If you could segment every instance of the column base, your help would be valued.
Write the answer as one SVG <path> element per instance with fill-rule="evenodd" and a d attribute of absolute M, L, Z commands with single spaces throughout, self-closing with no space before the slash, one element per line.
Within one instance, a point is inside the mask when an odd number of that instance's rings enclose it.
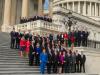
<path fill-rule="evenodd" d="M 8 32 L 8 33 L 12 31 L 13 27 L 13 26 L 6 25 L 2 25 L 1 27 L 1 31 L 4 32 Z"/>

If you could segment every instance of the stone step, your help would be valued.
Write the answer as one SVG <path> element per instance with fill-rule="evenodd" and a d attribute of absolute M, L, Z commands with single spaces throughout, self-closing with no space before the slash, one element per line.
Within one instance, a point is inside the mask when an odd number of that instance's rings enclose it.
<path fill-rule="evenodd" d="M 63 73 L 65 74 L 51 74 L 54 75 L 99 75 L 97 74 L 82 74 L 78 73 L 72 74 L 68 73 L 70 74 L 66 73 L 67 74 Z M 14 74 L 15 75 L 41 75 L 39 74 Z M 49 74 L 43 74 L 46 75 L 51 75 Z M 14 75 L 12 74 L 10 74 L 10 75 Z M 8 75 L 8 74 L 4 74 L 7 75 Z M 3 73 L 2 75 L 4 75 Z"/>
<path fill-rule="evenodd" d="M 39 66 L 30 66 L 27 64 L 28 65 L 22 64 L 24 65 L 0 65 L 0 68 L 39 68 Z"/>
<path fill-rule="evenodd" d="M 22 61 L 28 61 L 30 59 L 22 59 L 20 58 L 16 60 L 10 60 L 11 61 L 19 61 L 17 60 Z M 1 59 L 0 60 L 1 61 L 7 61 L 10 59 L 6 60 L 3 58 Z"/>
<path fill-rule="evenodd" d="M 6 62 L 11 63 L 28 63 L 30 61 L 18 61 L 14 60 L 8 61 L 4 60 L 0 60 L 0 63 Z"/>
<path fill-rule="evenodd" d="M 26 64 L 27 65 L 29 63 L 17 63 L 19 62 L 14 63 L 2 62 L 0 62 L 0 65 L 25 65 Z"/>
<path fill-rule="evenodd" d="M 18 56 L 16 55 L 6 55 L 8 56 L 4 55 L 0 55 L 0 59 L 2 57 L 11 57 L 20 58 L 19 54 Z"/>
<path fill-rule="evenodd" d="M 9 74 L 7 75 L 14 74 L 12 75 L 17 74 L 33 74 L 34 72 L 34 74 L 37 73 L 38 73 L 39 75 L 40 71 L 33 71 L 35 70 L 30 71 L 26 71 L 22 70 L 24 71 L 0 71 L 0 75 L 3 74 Z"/>
<path fill-rule="evenodd" d="M 0 55 L 7 55 L 5 56 L 10 55 L 12 56 L 13 55 L 17 56 L 16 55 L 18 56 L 19 53 L 10 53 L 4 52 L 6 53 L 0 53 Z"/>
<path fill-rule="evenodd" d="M 0 68 L 0 71 L 39 71 L 41 69 L 39 68 Z"/>

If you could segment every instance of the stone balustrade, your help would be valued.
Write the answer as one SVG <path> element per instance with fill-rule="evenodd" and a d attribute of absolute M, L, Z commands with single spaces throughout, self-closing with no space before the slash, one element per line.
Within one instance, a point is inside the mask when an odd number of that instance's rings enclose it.
<path fill-rule="evenodd" d="M 50 32 L 48 33 L 53 33 L 57 32 L 55 33 L 59 32 L 60 26 L 55 24 L 44 21 L 40 20 L 38 20 L 36 21 L 31 22 L 20 24 L 18 24 L 14 26 L 14 27 L 17 32 L 20 28 L 21 31 L 25 31 L 32 30 L 30 31 L 39 33 L 40 31 L 45 32 L 43 31 L 47 31 L 47 33 Z"/>

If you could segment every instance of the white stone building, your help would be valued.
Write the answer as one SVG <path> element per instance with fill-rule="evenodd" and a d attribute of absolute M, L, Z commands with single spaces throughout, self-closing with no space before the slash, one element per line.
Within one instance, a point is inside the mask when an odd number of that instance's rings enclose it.
<path fill-rule="evenodd" d="M 99 20 L 100 22 L 100 0 L 54 0 L 52 2 L 54 7 L 55 6 L 60 6 L 73 11 L 85 16 L 87 16 L 96 20 Z"/>

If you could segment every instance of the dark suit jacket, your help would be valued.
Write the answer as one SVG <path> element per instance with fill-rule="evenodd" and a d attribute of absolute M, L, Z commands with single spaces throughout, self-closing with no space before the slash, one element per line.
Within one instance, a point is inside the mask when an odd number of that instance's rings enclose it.
<path fill-rule="evenodd" d="M 84 54 L 82 57 L 81 55 L 80 63 L 84 64 L 86 60 L 86 56 Z"/>
<path fill-rule="evenodd" d="M 81 57 L 81 55 L 79 54 L 77 55 L 76 56 L 76 63 L 79 64 Z"/>

